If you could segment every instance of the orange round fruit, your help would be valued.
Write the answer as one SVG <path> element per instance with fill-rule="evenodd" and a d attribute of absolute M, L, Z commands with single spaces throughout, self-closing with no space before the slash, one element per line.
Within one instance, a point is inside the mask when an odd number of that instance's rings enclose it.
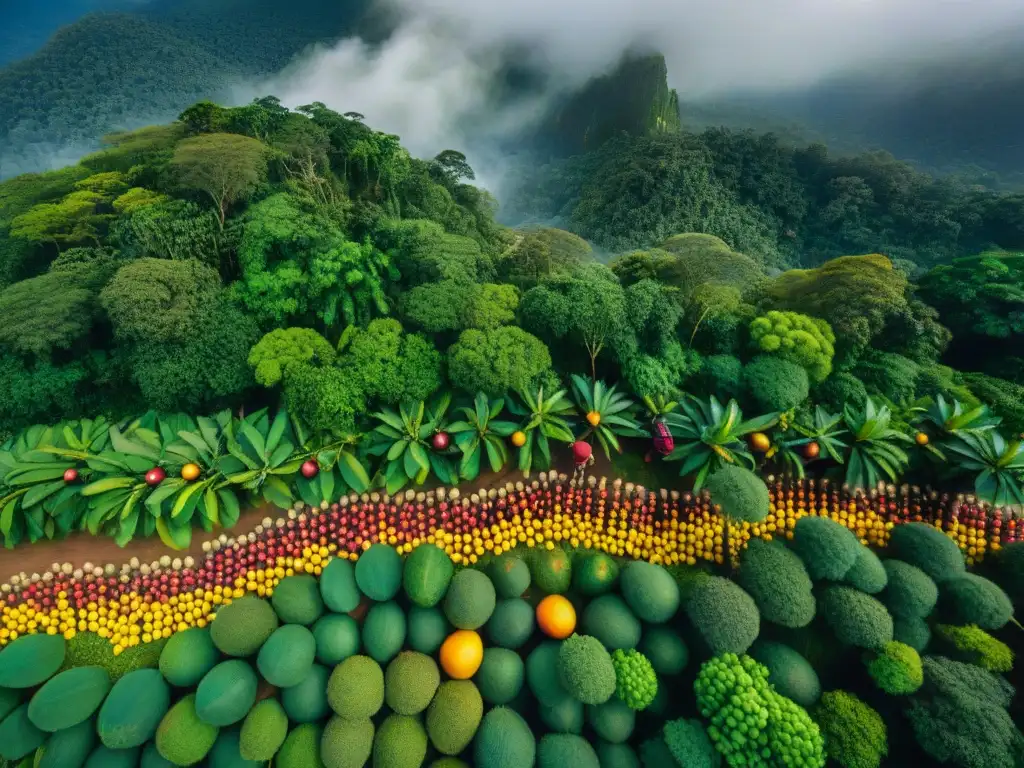
<path fill-rule="evenodd" d="M 517 431 L 512 434 L 511 439 L 512 444 L 517 447 L 522 447 L 526 442 L 526 436 L 525 432 L 521 431 Z"/>
<path fill-rule="evenodd" d="M 483 646 L 481 638 L 477 632 L 469 630 L 457 630 L 447 637 L 440 648 L 440 662 L 443 669 L 450 678 L 457 680 L 463 680 L 471 678 L 478 670 L 483 660 Z"/>
<path fill-rule="evenodd" d="M 194 463 L 188 463 L 183 466 L 181 470 L 181 478 L 189 482 L 193 481 L 199 478 L 201 471 L 200 467 Z"/>
<path fill-rule="evenodd" d="M 770 440 L 767 435 L 762 432 L 754 432 L 750 438 L 750 443 L 753 450 L 762 453 L 767 452 L 771 446 Z"/>
<path fill-rule="evenodd" d="M 817 442 L 813 441 L 804 445 L 803 454 L 806 459 L 811 460 L 818 458 L 820 455 L 820 446 Z"/>
<path fill-rule="evenodd" d="M 916 445 L 923 446 L 927 446 L 929 442 L 929 437 L 926 433 L 922 432 L 918 432 L 915 437 Z"/>
<path fill-rule="evenodd" d="M 543 633 L 554 639 L 564 639 L 568 637 L 574 632 L 576 625 L 576 612 L 571 602 L 563 596 L 555 594 L 545 597 L 538 605 L 536 609 L 537 624 Z"/>
<path fill-rule="evenodd" d="M 586 414 L 586 420 L 591 426 L 596 428 L 601 422 L 601 416 L 599 412 L 595 411 L 591 411 Z"/>

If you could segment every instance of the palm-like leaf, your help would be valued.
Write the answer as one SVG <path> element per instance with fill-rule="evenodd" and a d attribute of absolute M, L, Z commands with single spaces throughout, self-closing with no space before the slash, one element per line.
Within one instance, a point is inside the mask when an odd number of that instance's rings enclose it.
<path fill-rule="evenodd" d="M 724 406 L 713 395 L 706 402 L 690 397 L 681 402 L 678 411 L 667 414 L 664 419 L 676 440 L 676 448 L 664 458 L 669 461 L 681 461 L 680 476 L 696 473 L 694 489 L 699 491 L 710 473 L 726 464 L 737 464 L 753 469 L 756 463 L 743 439 L 746 435 L 769 428 L 778 421 L 779 414 L 771 413 L 744 422 L 742 412 L 734 399 Z"/>
<path fill-rule="evenodd" d="M 483 460 L 486 459 L 492 471 L 499 472 L 508 460 L 508 450 L 504 439 L 516 431 L 517 425 L 513 422 L 498 419 L 505 407 L 505 402 L 503 398 L 488 399 L 484 393 L 477 393 L 472 406 L 458 409 L 462 420 L 450 424 L 448 428 L 455 437 L 455 441 L 462 453 L 459 473 L 465 480 L 475 480 L 479 475 Z"/>
<path fill-rule="evenodd" d="M 1021 486 L 1024 481 L 1024 444 L 1019 440 L 1009 441 L 993 429 L 981 432 L 965 431 L 953 438 L 947 445 L 949 452 L 957 458 L 962 469 L 978 473 L 975 479 L 975 493 L 979 499 L 997 506 L 1024 506 L 1024 491 Z"/>
<path fill-rule="evenodd" d="M 892 413 L 888 406 L 877 404 L 870 397 L 859 411 L 848 404 L 844 410 L 844 422 L 852 440 L 848 447 L 846 481 L 851 487 L 865 489 L 874 487 L 885 479 L 895 483 L 909 464 L 909 456 L 899 444 L 913 442 L 909 436 L 892 427 Z"/>
<path fill-rule="evenodd" d="M 621 454 L 622 449 L 618 437 L 649 437 L 648 433 L 644 431 L 633 417 L 636 405 L 629 397 L 617 391 L 617 384 L 609 387 L 603 382 L 591 380 L 578 375 L 572 375 L 574 399 L 578 408 L 588 417 L 588 428 L 579 439 L 585 439 L 593 434 L 601 446 L 606 456 L 610 459 L 612 449 Z M 590 421 L 596 415 L 596 424 Z"/>
<path fill-rule="evenodd" d="M 519 451 L 519 469 L 528 474 L 535 465 L 544 470 L 551 466 L 550 440 L 570 444 L 574 441 L 573 428 L 568 420 L 577 413 L 563 389 L 547 396 L 541 387 L 535 392 L 520 389 L 514 398 L 511 394 L 506 397 L 506 404 L 509 412 L 520 419 L 519 428 L 526 436 L 526 441 Z"/>
<path fill-rule="evenodd" d="M 796 432 L 799 437 L 791 437 L 784 430 L 772 442 L 772 447 L 765 456 L 770 459 L 776 456 L 797 478 L 802 479 L 806 476 L 805 462 L 815 460 L 805 458 L 796 450 L 815 441 L 824 455 L 839 464 L 844 462 L 843 453 L 848 446 L 842 439 L 848 433 L 843 426 L 843 415 L 830 413 L 821 406 L 817 406 L 809 424 L 798 421 L 790 423 L 788 432 Z"/>
<path fill-rule="evenodd" d="M 387 407 L 372 415 L 380 424 L 369 434 L 367 454 L 384 458 L 374 480 L 389 493 L 395 493 L 409 483 L 422 484 L 432 472 L 444 483 L 454 483 L 458 481 L 459 473 L 450 457 L 433 451 L 429 441 L 440 425 L 445 424 L 450 401 L 450 395 L 445 395 L 429 404 L 423 401 L 412 405 L 401 405 L 398 411 Z"/>

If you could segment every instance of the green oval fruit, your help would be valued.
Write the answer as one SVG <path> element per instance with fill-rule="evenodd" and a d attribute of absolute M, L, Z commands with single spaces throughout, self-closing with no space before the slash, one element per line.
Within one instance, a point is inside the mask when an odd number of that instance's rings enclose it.
<path fill-rule="evenodd" d="M 156 748 L 161 756 L 177 766 L 191 766 L 201 761 L 208 754 L 217 738 L 220 729 L 201 720 L 196 712 L 196 695 L 190 694 L 179 701 L 170 709 L 161 721 L 155 736 Z"/>
<path fill-rule="evenodd" d="M 338 715 L 349 720 L 368 719 L 377 713 L 384 704 L 384 674 L 379 664 L 370 657 L 359 655 L 346 659 L 333 670 L 329 679 L 327 688 L 329 705 Z"/>
<path fill-rule="evenodd" d="M 307 675 L 299 684 L 282 690 L 281 695 L 282 704 L 289 718 L 296 723 L 309 723 L 318 721 L 326 717 L 329 713 L 329 707 L 327 699 L 327 688 L 330 672 L 327 668 L 321 665 L 313 665 Z"/>
<path fill-rule="evenodd" d="M 387 663 L 398 653 L 405 643 L 406 631 L 406 621 L 405 614 L 397 603 L 392 601 L 373 605 L 368 612 L 363 624 L 362 637 L 365 653 L 381 664 Z"/>
<path fill-rule="evenodd" d="M 619 567 L 615 560 L 606 554 L 598 552 L 579 557 L 573 565 L 572 582 L 577 591 L 586 596 L 593 597 L 609 592 L 615 585 L 619 576 Z"/>
<path fill-rule="evenodd" d="M 282 745 L 287 735 L 288 727 L 288 718 L 280 703 L 276 699 L 268 698 L 257 703 L 250 711 L 246 717 L 241 728 L 239 748 L 240 754 L 244 759 L 256 762 L 261 765 L 272 759 Z"/>
<path fill-rule="evenodd" d="M 517 556 L 505 553 L 493 561 L 489 570 L 489 574 L 494 585 L 498 597 L 506 599 L 520 597 L 530 588 L 531 576 L 529 568 L 525 562 Z"/>
<path fill-rule="evenodd" d="M 401 558 L 395 549 L 385 544 L 374 544 L 358 558 L 355 568 L 355 578 L 360 591 L 372 600 L 379 602 L 391 601 L 397 594 L 402 584 L 402 563 Z"/>
<path fill-rule="evenodd" d="M 219 664 L 205 676 L 198 686 L 195 696 L 195 710 L 200 720 L 213 726 L 224 727 L 240 722 L 252 707 L 255 701 L 258 684 L 257 676 L 248 664 L 239 660 L 231 660 Z"/>
<path fill-rule="evenodd" d="M 488 712 L 481 722 L 473 747 L 474 763 L 475 768 L 518 768 L 535 765 L 537 746 L 532 731 L 520 715 L 507 707 L 495 707 Z"/>
<path fill-rule="evenodd" d="M 359 652 L 360 642 L 360 633 L 358 624 L 351 616 L 335 614 L 324 614 L 313 627 L 313 634 L 316 645 L 316 658 L 322 663 L 329 666 L 335 666 L 346 658 Z"/>
<path fill-rule="evenodd" d="M 467 630 L 477 630 L 485 624 L 493 613 L 496 603 L 496 592 L 489 578 L 481 571 L 469 567 L 458 572 L 451 581 L 444 602 L 444 614 L 455 628 Z"/>
<path fill-rule="evenodd" d="M 100 709 L 97 724 L 97 731 L 103 744 L 112 749 L 127 749 L 142 745 L 152 738 L 170 706 L 170 689 L 159 672 L 153 669 L 140 669 L 125 675 L 115 683 Z"/>
<path fill-rule="evenodd" d="M 319 583 L 321 595 L 324 603 L 330 611 L 340 614 L 345 614 L 356 609 L 360 602 L 360 595 L 355 578 L 355 569 L 350 561 L 335 556 L 321 572 Z"/>
<path fill-rule="evenodd" d="M 535 613 L 533 607 L 527 602 L 520 598 L 511 598 L 498 601 L 485 627 L 486 635 L 491 643 L 500 647 L 512 649 L 518 649 L 528 642 L 535 630 Z"/>
<path fill-rule="evenodd" d="M 483 700 L 491 705 L 503 705 L 513 701 L 522 689 L 525 677 L 525 665 L 519 654 L 512 650 L 503 648 L 485 648 L 482 664 L 474 677 Z"/>
<path fill-rule="evenodd" d="M 37 768 L 82 768 L 95 746 L 97 741 L 95 725 L 91 720 L 86 720 L 70 728 L 58 731 L 50 736 L 45 743 Z"/>
<path fill-rule="evenodd" d="M 566 551 L 560 548 L 550 550 L 542 550 L 535 553 L 532 566 L 532 581 L 544 594 L 562 594 L 568 591 L 571 583 L 572 569 L 571 559 Z"/>
<path fill-rule="evenodd" d="M 21 636 L 0 651 L 0 687 L 21 689 L 34 687 L 44 682 L 56 673 L 63 664 L 66 651 L 66 643 L 63 636 L 38 633 Z"/>
<path fill-rule="evenodd" d="M 454 573 L 454 564 L 444 550 L 437 546 L 428 543 L 417 547 L 406 558 L 403 574 L 403 587 L 412 604 L 423 607 L 431 607 L 437 605 L 444 597 Z"/>
<path fill-rule="evenodd" d="M 210 629 L 211 639 L 218 649 L 227 656 L 246 657 L 255 654 L 278 626 L 279 622 L 277 615 L 267 601 L 247 595 L 218 610 Z"/>
<path fill-rule="evenodd" d="M 135 748 L 120 750 L 113 750 L 100 744 L 90 755 L 83 768 L 136 768 L 141 752 L 141 748 Z"/>
<path fill-rule="evenodd" d="M 274 768 L 325 768 L 321 755 L 320 745 L 323 728 L 316 724 L 302 724 L 290 731 L 274 760 Z"/>
<path fill-rule="evenodd" d="M 181 688 L 192 688 L 217 664 L 220 654 L 213 642 L 209 628 L 192 628 L 182 632 L 177 632 L 170 637 L 160 654 L 159 663 L 160 672 L 171 685 Z"/>
<path fill-rule="evenodd" d="M 399 715 L 416 715 L 425 710 L 433 698 L 440 683 L 440 672 L 436 663 L 431 657 L 421 653 L 410 651 L 402 651 L 389 663 L 385 672 L 385 702 L 390 709 Z"/>
<path fill-rule="evenodd" d="M 104 700 L 111 688 L 110 676 L 105 668 L 98 666 L 83 666 L 69 669 L 53 677 L 36 692 L 29 703 L 28 716 L 35 726 L 44 731 L 53 732 L 74 726 L 90 718 Z"/>
<path fill-rule="evenodd" d="M 377 768 L 420 768 L 426 756 L 427 748 L 427 735 L 423 726 L 417 718 L 405 715 L 391 714 L 382 722 L 375 735 L 373 742 L 373 765 Z"/>
<path fill-rule="evenodd" d="M 240 752 L 240 728 L 235 727 L 228 729 L 222 729 L 207 757 L 206 765 L 210 768 L 262 768 L 265 763 L 244 759 Z"/>
<path fill-rule="evenodd" d="M 456 755 L 465 750 L 474 737 L 483 715 L 483 701 L 475 685 L 466 680 L 444 682 L 439 688 L 427 711 L 426 726 L 430 740 L 438 751 L 447 755 Z"/>
<path fill-rule="evenodd" d="M 374 724 L 369 718 L 355 719 L 345 719 L 335 715 L 328 722 L 322 734 L 320 745 L 322 762 L 329 768 L 363 768 L 370 758 L 373 746 L 374 734 Z"/>
<path fill-rule="evenodd" d="M 606 594 L 592 600 L 583 612 L 580 624 L 580 632 L 596 637 L 610 651 L 618 649 L 635 649 L 641 639 L 641 626 L 640 622 L 621 598 L 613 594 Z"/>
<path fill-rule="evenodd" d="M 273 591 L 272 607 L 284 624 L 312 625 L 323 613 L 324 607 L 318 582 L 314 576 L 307 574 L 298 574 L 282 579 Z"/>
<path fill-rule="evenodd" d="M 282 688 L 298 685 L 306 676 L 313 665 L 316 652 L 316 642 L 313 634 L 303 626 L 296 624 L 286 624 L 275 631 L 260 649 L 257 660 L 257 666 L 264 679 L 272 685 Z"/>
<path fill-rule="evenodd" d="M 430 655 L 436 654 L 452 629 L 442 611 L 438 607 L 424 608 L 417 606 L 412 606 L 408 612 L 407 631 L 407 643 L 413 650 Z"/>

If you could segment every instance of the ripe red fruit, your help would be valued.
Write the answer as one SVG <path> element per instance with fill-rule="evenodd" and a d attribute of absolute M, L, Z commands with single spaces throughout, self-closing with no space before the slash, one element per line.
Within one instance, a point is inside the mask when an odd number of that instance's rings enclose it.
<path fill-rule="evenodd" d="M 440 431 L 434 434 L 432 441 L 433 448 L 438 451 L 442 451 L 448 448 L 450 441 L 449 434 L 443 431 Z"/>
<path fill-rule="evenodd" d="M 146 485 L 155 486 L 159 485 L 166 477 L 166 473 L 161 467 L 155 467 L 148 471 L 145 476 Z"/>
<path fill-rule="evenodd" d="M 319 471 L 318 463 L 311 459 L 303 463 L 300 471 L 304 478 L 311 479 L 317 475 Z"/>
<path fill-rule="evenodd" d="M 77 481 L 79 476 L 78 470 L 74 468 L 70 468 L 64 471 L 63 479 L 65 483 L 72 483 Z"/>

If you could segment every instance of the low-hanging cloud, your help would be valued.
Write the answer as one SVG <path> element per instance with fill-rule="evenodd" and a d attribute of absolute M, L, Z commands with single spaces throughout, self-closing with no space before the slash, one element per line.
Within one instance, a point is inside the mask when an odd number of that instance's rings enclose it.
<path fill-rule="evenodd" d="M 685 101 L 734 91 L 800 88 L 852 70 L 881 69 L 898 82 L 913 64 L 958 54 L 972 46 L 984 49 L 988 41 L 1012 28 L 1024 29 L 1024 4 L 1019 0 L 602 0 L 518 0 L 515 4 L 474 0 L 382 0 L 401 22 L 391 38 L 375 48 L 353 38 L 306 54 L 281 75 L 252 89 L 277 94 L 289 107 L 318 100 L 337 110 L 362 112 L 373 127 L 399 134 L 416 155 L 429 155 L 451 146 L 465 147 L 477 162 L 493 137 L 516 130 L 538 117 L 553 97 L 614 66 L 626 51 L 640 47 L 662 51 L 668 64 L 670 83 Z M 488 93 L 502 53 L 514 47 L 551 74 L 545 92 L 529 102 L 496 110 Z"/>

